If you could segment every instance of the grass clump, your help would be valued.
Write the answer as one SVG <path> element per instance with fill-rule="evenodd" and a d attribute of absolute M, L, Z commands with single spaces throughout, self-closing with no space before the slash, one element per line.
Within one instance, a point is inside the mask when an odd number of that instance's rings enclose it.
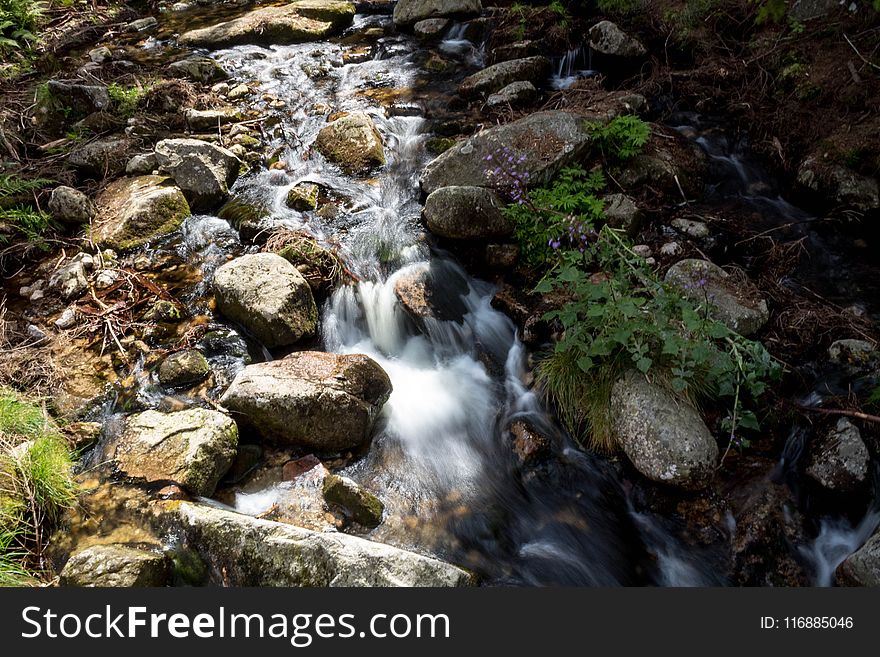
<path fill-rule="evenodd" d="M 131 118 L 136 112 L 141 99 L 145 92 L 144 88 L 137 86 L 124 86 L 114 82 L 107 86 L 107 90 L 113 107 L 118 115 L 124 118 Z"/>
<path fill-rule="evenodd" d="M 72 477 L 72 457 L 67 445 L 42 407 L 5 388 L 0 388 L 0 585 L 9 586 L 32 584 L 38 582 L 43 571 L 41 555 L 49 532 L 58 524 L 64 512 L 75 504 L 77 489 Z"/>

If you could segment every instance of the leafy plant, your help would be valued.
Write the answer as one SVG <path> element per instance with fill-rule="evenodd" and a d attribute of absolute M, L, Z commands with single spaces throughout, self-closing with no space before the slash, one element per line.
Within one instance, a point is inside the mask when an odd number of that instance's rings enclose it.
<path fill-rule="evenodd" d="M 16 232 L 20 238 L 32 243 L 39 248 L 44 250 L 48 249 L 48 245 L 43 241 L 46 233 L 58 227 L 48 214 L 40 210 L 36 210 L 32 207 L 27 205 L 18 205 L 12 208 L 0 209 L 0 223 L 6 224 Z M 5 243 L 9 241 L 8 237 L 0 234 L 0 243 Z"/>
<path fill-rule="evenodd" d="M 136 111 L 140 99 L 144 93 L 143 88 L 137 86 L 125 87 L 114 82 L 107 86 L 107 90 L 111 100 L 118 114 L 125 118 L 130 118 Z"/>
<path fill-rule="evenodd" d="M 752 2 L 759 5 L 755 21 L 759 25 L 769 21 L 777 24 L 780 23 L 785 16 L 787 10 L 787 6 L 785 0 L 752 0 Z"/>
<path fill-rule="evenodd" d="M 32 0 L 0 0 L 0 52 L 25 48 L 37 40 L 37 29 L 43 13 L 43 4 Z"/>
<path fill-rule="evenodd" d="M 25 179 L 11 174 L 0 175 L 0 199 L 18 196 L 29 192 L 36 191 L 53 184 L 52 180 L 40 178 Z"/>
<path fill-rule="evenodd" d="M 651 130 L 649 125 L 636 116 L 627 115 L 617 117 L 606 124 L 599 122 L 592 124 L 590 129 L 594 146 L 599 150 L 606 159 L 625 161 L 640 153 L 650 136 Z"/>

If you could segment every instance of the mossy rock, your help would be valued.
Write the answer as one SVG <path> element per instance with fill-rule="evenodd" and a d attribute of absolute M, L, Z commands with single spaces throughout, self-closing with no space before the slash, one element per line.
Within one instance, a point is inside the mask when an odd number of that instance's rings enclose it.
<path fill-rule="evenodd" d="M 287 206 L 298 211 L 307 211 L 314 210 L 317 206 L 319 191 L 319 187 L 312 183 L 300 183 L 290 190 L 287 196 Z"/>
<path fill-rule="evenodd" d="M 316 149 L 329 161 L 339 165 L 341 169 L 347 173 L 365 173 L 376 167 L 386 164 L 382 138 L 371 118 L 364 112 L 355 112 L 337 119 L 325 127 L 319 132 L 315 145 Z"/>

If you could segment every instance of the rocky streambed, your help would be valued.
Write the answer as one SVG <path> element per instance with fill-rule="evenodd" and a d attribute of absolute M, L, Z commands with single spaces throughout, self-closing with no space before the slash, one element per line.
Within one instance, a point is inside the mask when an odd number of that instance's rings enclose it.
<path fill-rule="evenodd" d="M 288 4 L 203 11 L 176 5 L 134 35 L 125 50 L 98 44 L 81 58 L 85 64 L 33 110 L 47 133 L 79 112 L 91 126 L 112 119 L 105 76 L 135 65 L 167 75 L 146 91 L 141 112 L 66 147 L 63 168 L 70 184 L 53 188 L 47 207 L 57 222 L 83 227 L 85 238 L 7 278 L 24 354 L 50 360 L 58 374 L 56 410 L 78 420 L 67 431 L 81 450 L 82 502 L 49 550 L 64 585 L 450 585 L 743 585 L 877 584 L 876 433 L 851 413 L 808 424 L 789 405 L 819 407 L 822 399 L 877 385 L 876 298 L 839 287 L 815 291 L 786 244 L 838 263 L 851 253 L 783 200 L 773 180 L 739 145 L 734 132 L 690 114 L 661 113 L 662 100 L 612 80 L 649 56 L 642 42 L 610 21 L 575 17 L 588 28 L 577 40 L 607 68 L 607 82 L 571 66 L 583 47 L 551 58 L 526 37 L 505 44 L 509 14 L 469 0 L 400 0 L 394 5 L 301 0 Z M 608 222 L 633 237 L 642 256 L 685 294 L 710 295 L 716 317 L 732 330 L 761 340 L 790 370 L 753 448 L 726 453 L 719 422 L 639 374 L 616 382 L 611 399 L 620 454 L 602 456 L 576 446 L 533 381 L 531 356 L 559 336 L 543 315 L 559 302 L 536 293 L 489 162 L 504 152 L 533 187 L 548 183 L 567 165 L 596 165 L 588 126 L 631 114 L 652 121 L 649 143 L 618 174 L 603 201 Z M 824 169 L 802 180 L 848 180 L 832 198 L 876 214 L 876 181 L 855 172 L 834 177 Z M 854 281 L 868 281 L 875 271 L 868 265 L 838 270 Z M 772 232 L 771 250 L 756 248 Z"/>

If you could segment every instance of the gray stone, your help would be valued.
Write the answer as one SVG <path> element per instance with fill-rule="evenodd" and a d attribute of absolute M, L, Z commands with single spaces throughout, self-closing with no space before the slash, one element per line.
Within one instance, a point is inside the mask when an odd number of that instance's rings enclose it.
<path fill-rule="evenodd" d="M 496 93 L 489 96 L 487 100 L 487 106 L 493 108 L 503 106 L 517 107 L 531 103 L 537 98 L 537 90 L 531 82 L 527 81 L 516 81 L 504 87 Z"/>
<path fill-rule="evenodd" d="M 625 33 L 615 24 L 606 20 L 598 23 L 591 28 L 589 44 L 592 49 L 600 53 L 622 57 L 632 58 L 644 56 L 648 52 L 641 42 Z"/>
<path fill-rule="evenodd" d="M 697 303 L 708 302 L 713 317 L 743 336 L 750 336 L 757 332 L 769 320 L 769 312 L 767 304 L 749 284 L 739 284 L 725 271 L 711 262 L 697 259 L 687 259 L 675 263 L 667 272 L 665 279 L 667 283 L 680 289 L 686 297 Z"/>
<path fill-rule="evenodd" d="M 190 209 L 183 193 L 169 178 L 160 176 L 140 176 L 131 178 L 122 178 L 110 184 L 97 198 L 98 216 L 93 225 L 92 240 L 99 245 L 121 251 L 139 247 L 156 237 L 166 234 L 178 228 L 186 217 L 190 215 Z"/>
<path fill-rule="evenodd" d="M 82 169 L 91 174 L 102 177 L 113 177 L 123 172 L 130 157 L 132 151 L 136 146 L 135 141 L 127 137 L 114 136 L 100 139 L 82 144 L 73 149 L 68 156 L 68 162 L 76 168 Z"/>
<path fill-rule="evenodd" d="M 160 587 L 168 584 L 170 572 L 168 561 L 164 554 L 137 549 L 122 545 L 112 544 L 108 545 L 96 545 L 74 553 L 68 560 L 60 574 L 60 585 L 79 587 Z"/>
<path fill-rule="evenodd" d="M 192 131 L 206 131 L 211 130 L 216 131 L 220 126 L 239 121 L 241 118 L 237 111 L 231 108 L 200 110 L 190 108 L 185 111 L 185 117 L 187 124 Z"/>
<path fill-rule="evenodd" d="M 143 32 L 152 30 L 158 27 L 158 23 L 157 18 L 150 16 L 135 20 L 128 24 L 127 29 L 128 32 Z"/>
<path fill-rule="evenodd" d="M 49 278 L 48 284 L 49 288 L 58 290 L 64 299 L 79 298 L 88 288 L 88 276 L 87 269 L 93 265 L 92 257 L 84 253 L 79 253 L 68 262 L 56 269 Z"/>
<path fill-rule="evenodd" d="M 101 46 L 93 49 L 88 52 L 89 59 L 96 64 L 100 64 L 113 58 L 112 51 L 107 46 Z"/>
<path fill-rule="evenodd" d="M 828 350 L 828 355 L 832 363 L 843 365 L 857 371 L 869 371 L 880 366 L 880 352 L 875 344 L 861 339 L 841 339 L 832 343 Z"/>
<path fill-rule="evenodd" d="M 132 157 L 126 165 L 125 172 L 129 176 L 152 175 L 158 170 L 158 162 L 155 153 L 139 154 Z"/>
<path fill-rule="evenodd" d="M 97 210 L 93 202 L 83 193 L 73 188 L 65 186 L 59 186 L 52 190 L 48 203 L 48 209 L 53 218 L 62 223 L 66 224 L 77 225 L 90 222 L 96 215 Z"/>
<path fill-rule="evenodd" d="M 323 497 L 329 503 L 335 504 L 341 507 L 358 523 L 368 527 L 375 527 L 381 523 L 384 510 L 384 505 L 377 497 L 349 478 L 331 474 L 325 477 L 323 483 Z"/>
<path fill-rule="evenodd" d="M 790 18 L 796 21 L 804 22 L 825 16 L 843 4 L 840 0 L 795 0 L 788 10 L 788 14 Z"/>
<path fill-rule="evenodd" d="M 171 532 L 179 531 L 210 567 L 218 583 L 235 586 L 304 586 L 331 587 L 398 586 L 421 587 L 463 586 L 472 584 L 472 577 L 464 570 L 438 560 L 341 533 L 315 532 L 285 524 L 255 518 L 208 506 L 182 502 L 171 508 L 164 519 Z"/>
<path fill-rule="evenodd" d="M 180 36 L 179 43 L 187 47 L 198 46 L 220 48 L 246 44 L 263 45 L 279 45 L 320 40 L 341 31 L 352 23 L 356 8 L 352 3 L 336 0 L 300 0 L 280 7 L 266 7 L 253 10 L 239 17 L 210 26 L 185 32 Z"/>
<path fill-rule="evenodd" d="M 874 587 L 880 587 L 880 532 L 873 535 L 861 548 L 847 558 L 840 566 L 836 574 L 838 583 L 849 586 Z"/>
<path fill-rule="evenodd" d="M 174 387 L 194 384 L 206 378 L 210 372 L 210 367 L 205 357 L 198 350 L 190 349 L 173 353 L 165 358 L 159 368 L 159 380 L 164 385 Z"/>
<path fill-rule="evenodd" d="M 587 122 L 588 117 L 565 111 L 541 111 L 514 122 L 480 131 L 468 139 L 458 142 L 430 163 L 421 177 L 420 184 L 424 193 L 429 194 L 442 187 L 453 186 L 493 186 L 495 182 L 492 172 L 495 167 L 494 161 L 487 161 L 487 156 L 498 157 L 501 152 L 508 152 L 517 161 L 515 170 L 527 176 L 528 187 L 547 183 L 562 168 L 580 160 L 589 150 L 590 138 Z"/>
<path fill-rule="evenodd" d="M 679 231 L 693 238 L 699 239 L 708 237 L 710 233 L 708 226 L 703 222 L 681 218 L 676 218 L 671 223 L 672 226 Z"/>
<path fill-rule="evenodd" d="M 131 477 L 142 478 L 149 482 L 168 481 L 175 483 L 197 495 L 209 496 L 229 469 L 236 455 L 238 436 L 237 426 L 231 418 L 217 411 L 194 408 L 165 414 L 151 410 L 131 415 L 126 419 L 124 429 L 111 439 L 104 448 L 104 458 L 113 461 L 118 470 Z"/>
<path fill-rule="evenodd" d="M 838 491 L 853 491 L 866 481 L 870 464 L 870 456 L 858 428 L 846 418 L 841 417 L 835 427 L 810 446 L 810 459 L 806 469 L 807 475 L 829 490 Z"/>
<path fill-rule="evenodd" d="M 632 238 L 640 231 L 644 222 L 644 212 L 636 205 L 635 200 L 623 193 L 613 193 L 602 198 L 605 204 L 604 214 L 607 224 L 614 228 L 625 230 Z"/>
<path fill-rule="evenodd" d="M 248 254 L 225 264 L 215 272 L 214 287 L 218 308 L 226 317 L 241 324 L 268 348 L 293 344 L 301 339 L 314 336 L 317 328 L 318 314 L 310 286 L 300 272 L 289 262 L 282 257 L 272 253 Z"/>
<path fill-rule="evenodd" d="M 68 107 L 80 115 L 86 115 L 101 111 L 109 108 L 111 103 L 109 93 L 103 84 L 89 84 L 79 81 L 49 80 L 47 84 L 49 92 L 62 103 L 64 107 Z"/>
<path fill-rule="evenodd" d="M 460 95 L 466 98 L 471 98 L 481 95 L 495 94 L 514 82 L 527 81 L 533 83 L 540 83 L 549 73 L 551 64 L 548 58 L 541 56 L 505 61 L 484 69 L 464 79 L 458 89 Z"/>
<path fill-rule="evenodd" d="M 614 384 L 611 395 L 611 410 L 616 440 L 638 471 L 653 481 L 689 488 L 704 487 L 713 476 L 718 455 L 718 446 L 696 410 L 686 402 L 677 398 L 659 386 L 650 382 L 640 373 L 629 371 Z"/>
<path fill-rule="evenodd" d="M 187 78 L 196 82 L 203 83 L 208 83 L 227 79 L 228 75 L 224 69 L 212 58 L 204 56 L 195 55 L 172 63 L 168 65 L 168 71 L 171 76 Z"/>
<path fill-rule="evenodd" d="M 484 187 L 470 187 L 452 186 L 441 188 L 431 193 L 426 199 L 423 216 L 428 229 L 437 236 L 454 239 L 483 239 L 510 235 L 513 231 L 513 227 L 509 219 L 502 213 L 503 203 L 496 193 Z"/>
<path fill-rule="evenodd" d="M 223 405 L 256 429 L 263 437 L 277 443 L 307 447 L 323 452 L 337 452 L 358 447 L 369 441 L 374 423 L 391 393 L 390 378 L 375 361 L 364 355 L 342 355 L 319 352 L 296 352 L 280 360 L 247 366 L 237 376 L 220 401 Z"/>
<path fill-rule="evenodd" d="M 156 144 L 155 151 L 156 158 L 160 171 L 171 175 L 186 197 L 191 209 L 197 211 L 212 211 L 229 197 L 229 189 L 238 177 L 240 165 L 238 158 L 226 149 L 208 142 L 195 139 L 167 139 Z"/>
<path fill-rule="evenodd" d="M 315 148 L 329 161 L 339 165 L 346 173 L 364 173 L 375 167 L 383 165 L 385 161 L 383 141 L 372 119 L 365 112 L 355 112 L 337 119 L 321 129 L 315 142 Z"/>
<path fill-rule="evenodd" d="M 811 157 L 805 159 L 799 167 L 797 174 L 797 181 L 801 186 L 828 197 L 841 204 L 863 212 L 874 210 L 880 207 L 880 186 L 876 178 L 870 178 L 857 173 L 841 165 L 834 164 L 829 166 L 822 163 L 815 157 Z"/>
<path fill-rule="evenodd" d="M 413 27 L 415 35 L 424 39 L 433 39 L 440 38 L 448 29 L 451 23 L 450 19 L 444 18 L 435 18 L 431 19 L 426 19 L 416 22 Z"/>
<path fill-rule="evenodd" d="M 393 10 L 393 20 L 396 26 L 409 26 L 426 19 L 456 17 L 458 18 L 475 17 L 480 15 L 482 11 L 482 5 L 480 0 L 398 0 Z"/>

